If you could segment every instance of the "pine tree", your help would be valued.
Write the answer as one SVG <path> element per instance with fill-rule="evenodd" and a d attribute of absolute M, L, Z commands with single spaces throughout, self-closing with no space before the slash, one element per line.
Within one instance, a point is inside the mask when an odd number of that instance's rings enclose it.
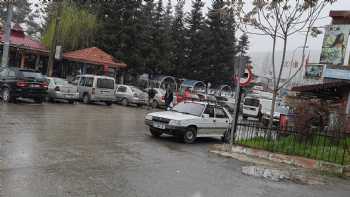
<path fill-rule="evenodd" d="M 183 12 L 185 1 L 183 0 L 178 0 L 178 1 L 175 7 L 175 16 L 174 20 L 172 24 L 172 35 L 173 45 L 171 61 L 174 66 L 174 70 L 173 73 L 176 76 L 180 77 L 185 76 L 188 72 L 187 68 L 185 67 L 186 59 L 186 51 L 185 53 L 186 46 L 185 41 L 186 43 L 185 35 L 186 37 L 186 32 L 184 18 L 184 10 Z"/>
<path fill-rule="evenodd" d="M 191 70 L 188 77 L 191 78 L 201 80 L 200 78 L 202 74 L 204 64 L 202 60 L 203 56 L 203 52 L 206 47 L 204 42 L 203 44 L 203 40 L 205 40 L 204 34 L 203 32 L 205 27 L 204 18 L 202 11 L 204 4 L 202 0 L 192 0 L 192 9 L 188 16 L 186 17 L 186 21 L 188 25 L 187 34 L 187 50 L 188 56 L 187 60 L 186 67 Z"/>
<path fill-rule="evenodd" d="M 222 0 L 214 0 L 212 6 L 209 10 L 206 23 L 207 23 L 207 27 L 205 35 L 207 39 L 206 40 L 207 49 L 205 51 L 203 56 L 205 63 L 205 73 L 202 77 L 205 81 L 210 81 L 217 84 L 229 83 L 234 70 L 234 58 L 237 52 L 236 50 L 235 27 L 235 22 L 232 16 L 227 12 L 222 12 L 225 2 Z"/>
<path fill-rule="evenodd" d="M 249 39 L 247 34 L 242 34 L 240 37 L 238 44 L 238 50 L 241 54 L 247 58 L 249 64 L 251 62 L 250 59 L 249 55 L 248 57 L 249 44 L 249 42 L 250 44 Z"/>

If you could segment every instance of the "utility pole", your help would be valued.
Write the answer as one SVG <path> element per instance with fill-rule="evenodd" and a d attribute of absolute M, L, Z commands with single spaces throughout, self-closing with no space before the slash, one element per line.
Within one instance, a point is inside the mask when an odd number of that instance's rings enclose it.
<path fill-rule="evenodd" d="M 237 125 L 238 121 L 240 106 L 241 96 L 241 92 L 240 81 L 243 67 L 242 63 L 243 56 L 241 51 L 241 53 L 239 59 L 239 65 L 238 69 L 234 78 L 236 86 L 235 95 L 235 105 L 232 123 L 231 123 L 230 142 L 230 151 L 232 151 L 232 149 L 234 141 L 234 135 L 236 132 Z"/>
<path fill-rule="evenodd" d="M 56 51 L 56 47 L 58 40 L 58 36 L 60 28 L 61 21 L 62 7 L 62 0 L 57 1 L 57 3 L 58 8 L 57 9 L 57 13 L 55 21 L 55 25 L 54 32 L 51 43 L 51 48 L 49 54 L 49 58 L 47 70 L 47 76 L 51 77 L 53 73 L 54 60 Z"/>
<path fill-rule="evenodd" d="M 7 18 L 5 28 L 4 43 L 3 48 L 2 61 L 1 66 L 3 67 L 8 66 L 8 62 L 9 50 L 10 45 L 11 27 L 11 23 L 13 15 L 13 7 L 12 2 L 8 1 L 7 4 Z"/>

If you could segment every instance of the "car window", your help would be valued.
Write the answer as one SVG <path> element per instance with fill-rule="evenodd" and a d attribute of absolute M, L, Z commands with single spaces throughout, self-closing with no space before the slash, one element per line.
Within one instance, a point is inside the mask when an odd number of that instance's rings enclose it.
<path fill-rule="evenodd" d="M 85 80 L 86 78 L 85 77 L 81 77 L 79 84 L 81 86 L 85 86 Z"/>
<path fill-rule="evenodd" d="M 84 86 L 88 87 L 92 87 L 93 85 L 93 79 L 95 78 L 90 77 L 86 77 L 85 81 L 85 85 Z"/>
<path fill-rule="evenodd" d="M 24 79 L 25 78 L 29 78 L 40 79 L 44 78 L 42 74 L 41 73 L 28 70 L 21 70 L 20 74 L 21 73 Z"/>
<path fill-rule="evenodd" d="M 117 91 L 118 92 L 124 93 L 127 92 L 127 88 L 124 86 L 120 86 Z"/>
<path fill-rule="evenodd" d="M 183 102 L 178 104 L 171 110 L 173 111 L 181 113 L 194 115 L 197 116 L 201 116 L 202 113 L 205 107 L 205 105 L 204 104 L 196 103 L 187 102 Z"/>
<path fill-rule="evenodd" d="M 208 114 L 210 118 L 214 118 L 215 114 L 214 116 L 214 107 L 212 105 L 208 105 L 205 110 L 204 113 L 204 114 Z"/>
<path fill-rule="evenodd" d="M 108 79 L 99 78 L 97 81 L 97 88 L 112 89 L 114 89 L 114 80 Z"/>
<path fill-rule="evenodd" d="M 252 98 L 246 98 L 244 102 L 244 105 L 250 105 L 248 106 L 258 107 L 260 105 L 260 101 L 258 99 Z"/>
<path fill-rule="evenodd" d="M 68 84 L 68 81 L 67 81 L 63 79 L 58 78 L 54 78 L 53 80 L 56 85 L 64 85 Z"/>
<path fill-rule="evenodd" d="M 8 78 L 9 77 L 13 78 L 16 77 L 16 75 L 15 71 L 11 70 L 9 70 L 8 74 Z"/>
<path fill-rule="evenodd" d="M 6 78 L 7 77 L 7 73 L 8 73 L 7 69 L 4 69 L 0 71 L 0 78 Z"/>
<path fill-rule="evenodd" d="M 228 118 L 228 117 L 225 111 L 221 108 L 215 108 L 215 112 L 216 118 Z"/>

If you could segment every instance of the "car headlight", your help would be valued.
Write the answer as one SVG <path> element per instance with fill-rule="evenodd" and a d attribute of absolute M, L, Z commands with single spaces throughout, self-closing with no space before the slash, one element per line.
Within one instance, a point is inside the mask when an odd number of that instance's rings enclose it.
<path fill-rule="evenodd" d="M 171 120 L 169 123 L 169 125 L 174 126 L 181 126 L 181 121 L 177 120 Z"/>
<path fill-rule="evenodd" d="M 152 116 L 150 115 L 146 115 L 145 118 L 147 120 L 152 120 Z"/>

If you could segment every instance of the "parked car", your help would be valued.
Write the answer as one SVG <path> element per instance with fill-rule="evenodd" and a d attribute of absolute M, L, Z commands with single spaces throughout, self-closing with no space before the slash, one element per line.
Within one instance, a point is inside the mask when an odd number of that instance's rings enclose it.
<path fill-rule="evenodd" d="M 0 68 L 0 96 L 4 102 L 16 101 L 17 98 L 28 98 L 32 99 L 37 103 L 42 103 L 44 100 L 47 94 L 48 85 L 46 80 L 43 75 L 39 72 L 35 70 L 29 69 L 24 69 L 13 67 L 6 67 L 4 68 Z"/>
<path fill-rule="evenodd" d="M 83 101 L 83 103 L 87 104 L 93 102 L 104 102 L 109 106 L 112 104 L 115 99 L 115 79 L 111 77 L 104 76 L 90 75 L 80 75 L 79 78 L 78 85 L 79 99 Z"/>
<path fill-rule="evenodd" d="M 128 85 L 118 85 L 117 88 L 115 95 L 116 98 L 116 102 L 120 103 L 124 106 L 128 106 L 130 104 L 134 104 L 138 106 L 144 105 L 147 103 L 148 97 L 147 93 L 134 86 Z"/>
<path fill-rule="evenodd" d="M 275 110 L 273 116 L 273 125 L 278 126 L 280 122 L 280 119 L 281 115 L 288 115 L 289 111 L 289 107 L 281 102 L 277 102 L 275 106 Z M 264 110 L 262 110 L 262 122 L 264 126 L 268 126 L 268 124 L 270 120 L 270 115 L 271 111 L 272 101 L 271 101 L 269 106 L 267 105 L 266 107 L 262 107 L 262 109 L 267 108 Z"/>
<path fill-rule="evenodd" d="M 157 108 L 166 106 L 165 105 L 165 101 L 164 98 L 166 91 L 164 89 L 158 88 L 153 88 L 153 91 L 155 91 L 155 97 L 151 100 L 153 101 L 150 101 L 153 108 Z M 150 89 L 151 88 L 146 88 L 145 91 L 147 94 Z"/>
<path fill-rule="evenodd" d="M 232 113 L 234 112 L 235 106 L 235 98 L 230 97 L 216 96 L 216 99 L 217 103 L 225 107 Z"/>
<path fill-rule="evenodd" d="M 244 100 L 243 103 L 243 113 L 242 115 L 244 120 L 245 118 L 251 117 L 259 119 L 261 118 L 261 106 L 259 98 L 247 96 Z"/>
<path fill-rule="evenodd" d="M 197 137 L 223 137 L 224 140 L 228 135 L 229 128 L 232 118 L 228 110 L 221 106 L 205 102 L 185 101 L 178 104 L 170 111 L 166 111 L 160 112 L 150 113 L 145 116 L 145 124 L 148 125 L 151 133 L 154 137 L 158 137 L 165 134 L 181 137 L 186 143 L 193 143 Z"/>
<path fill-rule="evenodd" d="M 62 100 L 66 100 L 70 103 L 74 103 L 75 101 L 79 99 L 79 95 L 78 91 L 77 86 L 74 85 L 69 83 L 68 82 L 67 80 L 60 78 L 51 77 L 47 77 L 48 83 L 49 81 L 48 90 L 48 99 L 49 101 Z"/>

